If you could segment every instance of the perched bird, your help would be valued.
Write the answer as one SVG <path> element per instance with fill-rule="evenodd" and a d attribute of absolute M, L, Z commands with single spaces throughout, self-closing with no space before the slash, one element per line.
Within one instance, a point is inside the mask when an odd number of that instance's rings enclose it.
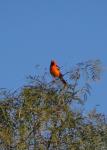
<path fill-rule="evenodd" d="M 64 80 L 63 76 L 60 71 L 60 68 L 59 68 L 54 60 L 52 60 L 50 66 L 50 72 L 53 77 L 56 77 L 60 79 L 64 85 L 65 87 L 67 84 L 65 80 Z"/>

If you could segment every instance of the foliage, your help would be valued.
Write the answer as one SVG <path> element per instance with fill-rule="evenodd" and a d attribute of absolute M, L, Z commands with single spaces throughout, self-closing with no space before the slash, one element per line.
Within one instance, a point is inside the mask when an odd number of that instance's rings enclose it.
<path fill-rule="evenodd" d="M 99 60 L 95 61 L 89 61 L 82 63 L 77 64 L 75 68 L 64 75 L 65 79 L 67 76 L 68 87 L 64 88 L 58 79 L 55 81 L 47 82 L 44 76 L 43 77 L 37 76 L 29 76 L 30 81 L 31 81 L 29 85 L 23 87 L 18 91 L 12 92 L 2 89 L 1 90 L 0 113 L 0 149 L 5 150 L 38 150 L 53 150 L 51 149 L 60 150 L 107 150 L 107 119 L 103 114 L 97 113 L 96 109 L 94 109 L 87 114 L 85 114 L 83 110 L 78 107 L 78 111 L 73 108 L 74 103 L 82 106 L 87 99 L 88 96 L 91 92 L 91 88 L 89 83 L 89 79 L 95 81 L 100 78 L 101 69 Z M 83 79 L 83 73 L 87 78 Z"/>

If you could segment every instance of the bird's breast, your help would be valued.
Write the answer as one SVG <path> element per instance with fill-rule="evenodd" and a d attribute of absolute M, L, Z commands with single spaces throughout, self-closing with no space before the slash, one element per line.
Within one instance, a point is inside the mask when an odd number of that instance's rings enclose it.
<path fill-rule="evenodd" d="M 59 77 L 60 75 L 60 73 L 59 68 L 58 70 L 56 66 L 52 66 L 50 69 L 50 73 L 55 77 Z"/>

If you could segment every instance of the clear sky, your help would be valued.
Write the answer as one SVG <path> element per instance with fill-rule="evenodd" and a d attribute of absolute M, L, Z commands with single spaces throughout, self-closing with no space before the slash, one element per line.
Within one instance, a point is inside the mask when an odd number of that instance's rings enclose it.
<path fill-rule="evenodd" d="M 1 0 L 0 3 L 0 87 L 5 87 L 9 89 L 14 89 L 19 87 L 23 85 L 26 81 L 25 76 L 32 73 L 36 73 L 35 65 L 38 64 L 43 68 L 48 68 L 52 58 L 56 59 L 59 65 L 64 66 L 66 71 L 66 67 L 70 68 L 77 63 L 82 61 L 86 61 L 90 59 L 94 59 L 99 58 L 102 62 L 105 69 L 107 65 L 107 0 L 31 0 Z M 91 97 L 89 97 L 87 104 L 87 108 L 93 108 L 96 104 L 100 104 L 99 110 L 107 114 L 107 72 L 105 71 L 102 76 L 102 80 L 94 85 L 93 83 L 93 88 Z"/>

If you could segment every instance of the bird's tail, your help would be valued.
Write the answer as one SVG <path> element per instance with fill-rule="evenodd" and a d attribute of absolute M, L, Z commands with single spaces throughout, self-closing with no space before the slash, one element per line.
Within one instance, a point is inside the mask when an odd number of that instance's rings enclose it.
<path fill-rule="evenodd" d="M 59 78 L 60 78 L 60 79 L 64 85 L 65 86 L 67 86 L 67 83 L 64 79 L 62 73 Z"/>

